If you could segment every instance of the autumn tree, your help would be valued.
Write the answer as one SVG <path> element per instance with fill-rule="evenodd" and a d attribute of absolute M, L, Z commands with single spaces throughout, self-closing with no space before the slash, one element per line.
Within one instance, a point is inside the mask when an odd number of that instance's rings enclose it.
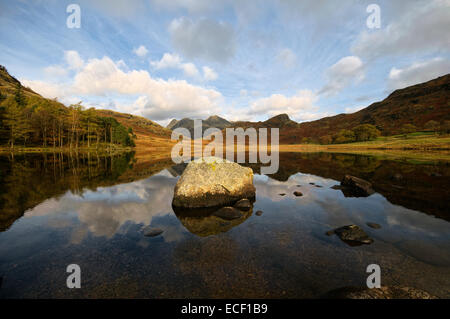
<path fill-rule="evenodd" d="M 5 109 L 4 120 L 3 121 L 9 132 L 9 139 L 10 147 L 13 148 L 17 140 L 22 139 L 25 141 L 27 136 L 31 131 L 30 125 L 24 115 L 23 108 L 18 105 L 15 100 L 13 101 L 10 100 Z"/>
<path fill-rule="evenodd" d="M 332 136 L 328 135 L 326 135 L 321 137 L 320 136 L 319 140 L 321 144 L 326 145 L 331 144 L 332 142 Z"/>
<path fill-rule="evenodd" d="M 413 124 L 407 123 L 408 124 L 404 124 L 401 129 L 401 133 L 404 134 L 405 138 L 409 134 L 417 131 L 417 128 Z"/>
<path fill-rule="evenodd" d="M 350 143 L 355 141 L 355 136 L 354 132 L 350 130 L 342 129 L 337 134 L 333 136 L 333 143 L 337 144 Z"/>
<path fill-rule="evenodd" d="M 381 134 L 379 130 L 373 125 L 369 124 L 364 124 L 357 126 L 352 130 L 354 134 L 356 142 L 357 141 L 366 141 L 375 140 Z"/>

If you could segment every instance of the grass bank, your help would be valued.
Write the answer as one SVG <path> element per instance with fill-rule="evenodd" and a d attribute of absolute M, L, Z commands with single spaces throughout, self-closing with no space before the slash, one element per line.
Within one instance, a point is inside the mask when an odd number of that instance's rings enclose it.
<path fill-rule="evenodd" d="M 134 151 L 136 148 L 128 147 L 123 147 L 116 145 L 111 146 L 107 145 L 103 145 L 98 147 L 89 147 L 81 146 L 77 148 L 63 147 L 25 147 L 17 146 L 13 148 L 5 146 L 0 146 L 0 154 L 12 153 L 16 154 L 23 153 L 61 153 L 87 153 L 87 152 L 103 154 L 111 154 L 125 152 Z"/>

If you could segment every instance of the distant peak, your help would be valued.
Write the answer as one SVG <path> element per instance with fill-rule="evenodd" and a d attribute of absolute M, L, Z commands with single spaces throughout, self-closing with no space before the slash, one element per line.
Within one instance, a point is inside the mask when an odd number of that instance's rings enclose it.
<path fill-rule="evenodd" d="M 289 118 L 288 114 L 284 113 L 282 114 L 280 114 L 271 118 L 272 119 L 274 119 L 284 121 L 288 121 L 290 120 L 290 116 Z"/>
<path fill-rule="evenodd" d="M 213 115 L 211 116 L 210 116 L 206 119 L 209 120 L 224 120 L 224 119 L 217 115 Z"/>

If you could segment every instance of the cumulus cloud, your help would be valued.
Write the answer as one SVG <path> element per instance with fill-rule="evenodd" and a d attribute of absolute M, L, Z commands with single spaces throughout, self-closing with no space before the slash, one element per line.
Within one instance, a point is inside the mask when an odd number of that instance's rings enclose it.
<path fill-rule="evenodd" d="M 20 79 L 20 81 L 25 87 L 29 87 L 29 88 L 47 98 L 52 99 L 56 98 L 60 99 L 64 99 L 66 96 L 65 88 L 61 85 L 59 84 L 51 83 L 39 80 L 34 80 Z"/>
<path fill-rule="evenodd" d="M 388 55 L 409 54 L 415 52 L 424 52 L 446 50 L 450 50 L 450 18 L 450 1 L 446 0 L 434 0 L 419 6 L 412 6 L 385 28 L 374 32 L 363 31 L 352 46 L 352 52 L 356 55 L 366 58 L 376 58 L 382 56 Z"/>
<path fill-rule="evenodd" d="M 352 83 L 358 82 L 364 79 L 365 75 L 364 65 L 360 58 L 353 56 L 348 56 L 341 59 L 333 65 L 326 71 L 326 75 L 327 81 L 324 87 L 320 90 L 319 94 L 332 95 L 336 94 Z"/>
<path fill-rule="evenodd" d="M 135 70 L 125 71 L 120 68 L 118 64 L 106 56 L 100 59 L 91 59 L 76 73 L 72 82 L 65 84 L 56 84 L 39 81 L 30 81 L 24 80 L 24 84 L 46 97 L 70 98 L 75 95 L 98 97 L 118 97 L 132 99 L 136 96 L 140 97 L 133 103 L 127 106 L 127 111 L 139 115 L 145 116 L 154 120 L 164 120 L 169 118 L 190 116 L 195 117 L 201 117 L 211 115 L 218 112 L 223 98 L 219 91 L 208 89 L 190 84 L 183 80 L 165 80 L 152 78 L 146 70 Z"/>
<path fill-rule="evenodd" d="M 389 74 L 389 87 L 392 89 L 398 89 L 406 87 L 431 80 L 440 76 L 450 73 L 450 61 L 446 59 L 440 58 L 435 58 L 430 60 L 422 62 L 418 62 L 404 68 L 392 68 Z"/>
<path fill-rule="evenodd" d="M 211 68 L 206 66 L 205 65 L 202 69 L 203 71 L 203 75 L 205 80 L 212 81 L 216 80 L 218 77 L 217 73 Z"/>
<path fill-rule="evenodd" d="M 69 69 L 76 70 L 77 70 L 81 69 L 84 65 L 84 61 L 80 56 L 78 52 L 73 50 L 69 50 L 64 52 L 64 57 Z"/>
<path fill-rule="evenodd" d="M 255 115 L 261 115 L 266 114 L 269 116 L 274 116 L 284 112 L 293 118 L 297 119 L 301 118 L 303 113 L 316 109 L 315 103 L 318 98 L 311 90 L 300 90 L 294 95 L 290 97 L 280 94 L 274 94 L 268 97 L 258 99 L 251 103 L 248 114 Z"/>
<path fill-rule="evenodd" d="M 276 59 L 278 63 L 283 65 L 287 68 L 291 68 L 295 66 L 297 58 L 294 52 L 291 50 L 287 48 L 285 48 L 281 50 L 276 57 Z"/>
<path fill-rule="evenodd" d="M 185 17 L 171 21 L 169 26 L 169 30 L 174 47 L 185 56 L 190 59 L 200 58 L 212 61 L 223 62 L 229 61 L 235 55 L 236 40 L 234 30 L 231 25 L 223 22 L 219 22 L 205 18 L 195 21 Z"/>
<path fill-rule="evenodd" d="M 140 57 L 144 57 L 146 56 L 148 52 L 147 48 L 143 45 L 140 45 L 139 47 L 133 50 L 133 51 L 136 55 Z"/>
<path fill-rule="evenodd" d="M 200 73 L 195 64 L 189 62 L 187 63 L 183 62 L 182 58 L 178 54 L 165 53 L 162 58 L 158 61 L 150 61 L 150 65 L 157 70 L 169 68 L 182 70 L 186 76 L 193 77 L 199 77 Z M 218 77 L 217 73 L 213 69 L 209 67 L 204 66 L 202 69 L 203 73 L 203 80 L 209 81 L 216 80 Z"/>

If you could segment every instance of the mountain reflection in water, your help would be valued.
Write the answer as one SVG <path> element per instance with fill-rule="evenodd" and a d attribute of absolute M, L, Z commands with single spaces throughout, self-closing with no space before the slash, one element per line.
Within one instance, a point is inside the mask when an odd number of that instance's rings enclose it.
<path fill-rule="evenodd" d="M 368 264 L 379 263 L 383 270 L 383 284 L 411 286 L 424 289 L 440 297 L 449 297 L 450 275 L 450 163 L 445 161 L 417 162 L 384 160 L 369 156 L 325 153 L 280 153 L 280 171 L 272 176 L 255 175 L 256 199 L 253 208 L 237 220 L 226 221 L 212 215 L 212 211 L 204 210 L 191 211 L 174 210 L 171 205 L 174 186 L 186 165 L 173 165 L 170 159 L 139 160 L 130 153 L 112 156 L 51 154 L 42 155 L 0 156 L 0 275 L 3 279 L 0 297 L 307 297 L 317 297 L 330 290 L 349 285 L 364 286 L 366 276 L 365 270 Z M 371 181 L 377 193 L 365 198 L 350 198 L 330 187 L 338 184 L 346 173 Z M 374 240 L 373 244 L 361 247 L 350 247 L 335 236 L 326 236 L 325 231 L 349 224 L 357 224 Z M 70 291 L 65 286 L 65 267 L 70 263 L 78 263 L 82 267 L 84 290 Z M 147 224 L 165 230 L 159 237 L 147 238 L 141 234 Z M 381 229 L 366 227 L 369 222 L 378 223 Z M 259 164 L 249 164 L 258 175 Z M 302 191 L 303 197 L 294 197 L 294 191 Z M 262 216 L 255 216 L 257 209 L 264 212 Z"/>

